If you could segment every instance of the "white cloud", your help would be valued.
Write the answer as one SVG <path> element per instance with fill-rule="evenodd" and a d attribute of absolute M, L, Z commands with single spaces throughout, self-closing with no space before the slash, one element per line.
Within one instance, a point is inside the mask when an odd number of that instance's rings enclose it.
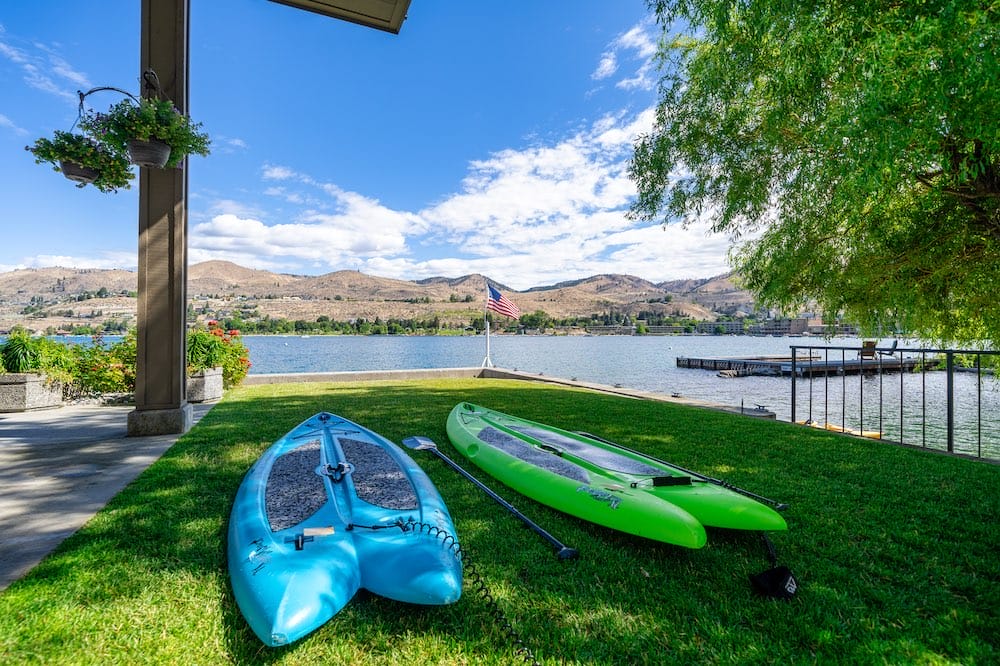
<path fill-rule="evenodd" d="M 213 134 L 212 139 L 212 151 L 227 154 L 232 154 L 246 151 L 249 147 L 246 141 L 240 138 L 227 136 L 222 134 Z"/>
<path fill-rule="evenodd" d="M 596 70 L 592 73 L 591 78 L 597 80 L 603 80 L 613 75 L 618 70 L 618 64 L 616 54 L 610 51 L 603 54 Z"/>
<path fill-rule="evenodd" d="M 12 266 L 0 266 L 1 271 L 29 268 L 38 268 L 59 266 L 64 267 L 95 269 L 112 269 L 126 267 L 136 267 L 138 263 L 136 253 L 125 251 L 106 251 L 93 256 L 53 255 L 42 254 L 23 258 L 19 264 Z"/>
<path fill-rule="evenodd" d="M 730 239 L 709 233 L 710 219 L 696 220 L 686 228 L 635 221 L 626 216 L 636 188 L 626 173 L 634 139 L 653 125 L 653 108 L 631 115 L 623 113 L 602 117 L 588 127 L 553 144 L 502 150 L 470 163 L 460 190 L 418 211 L 394 210 L 375 200 L 286 166 L 266 165 L 261 173 L 265 181 L 281 181 L 265 188 L 264 194 L 300 208 L 287 221 L 265 222 L 267 213 L 229 201 L 212 204 L 213 218 L 191 228 L 191 261 L 220 258 L 258 268 L 295 272 L 325 272 L 350 267 L 381 276 L 405 279 L 484 273 L 518 290 L 601 273 L 627 273 L 655 281 L 715 275 L 728 270 L 725 258 Z"/>
<path fill-rule="evenodd" d="M 92 87 L 90 82 L 86 75 L 75 70 L 67 61 L 55 54 L 50 54 L 49 59 L 53 73 L 58 76 L 69 81 L 81 89 L 86 90 Z"/>
<path fill-rule="evenodd" d="M 293 178 L 297 175 L 295 171 L 287 167 L 274 165 L 265 165 L 262 172 L 262 177 L 266 180 L 285 180 Z"/>
<path fill-rule="evenodd" d="M 218 199 L 211 203 L 206 211 L 208 215 L 213 216 L 225 214 L 229 214 L 241 217 L 255 218 L 256 217 L 261 217 L 265 214 L 260 207 L 234 200 L 235 199 Z"/>
<path fill-rule="evenodd" d="M 0 42 L 0 55 L 17 64 L 23 64 L 28 62 L 27 54 L 22 50 L 2 42 Z"/>
<path fill-rule="evenodd" d="M 17 125 L 5 115 L 0 114 L 0 128 L 5 128 L 9 129 L 19 136 L 23 136 L 28 134 L 28 130 L 22 128 Z"/>
<path fill-rule="evenodd" d="M 78 71 L 69 63 L 47 46 L 34 43 L 32 52 L 0 41 L 0 55 L 21 68 L 24 81 L 31 87 L 78 104 L 79 98 L 74 89 L 91 87 L 86 75 Z M 71 85 L 66 87 L 67 82 Z"/>
<path fill-rule="evenodd" d="M 656 53 L 655 23 L 647 19 L 614 39 L 602 55 L 597 67 L 591 77 L 596 80 L 608 79 L 618 73 L 623 67 L 621 63 L 625 61 L 637 63 L 633 73 L 615 82 L 615 87 L 626 90 L 651 90 L 655 83 L 651 77 L 654 66 L 653 59 Z"/>
<path fill-rule="evenodd" d="M 268 224 L 254 217 L 245 217 L 232 213 L 217 214 L 210 221 L 192 226 L 189 242 L 193 256 L 238 259 L 247 265 L 261 266 L 254 256 L 273 265 L 294 266 L 300 259 L 325 270 L 333 270 L 368 258 L 407 253 L 407 236 L 424 231 L 423 222 L 414 214 L 392 210 L 367 197 L 333 188 L 336 214 L 312 210 L 302 211 L 294 221 Z M 294 197 L 285 194 L 286 202 Z M 287 170 L 289 179 L 294 172 Z"/>
<path fill-rule="evenodd" d="M 650 33 L 653 23 L 649 21 L 646 21 L 636 26 L 635 26 L 618 38 L 615 43 L 623 49 L 630 49 L 636 52 L 637 57 L 644 59 L 651 58 L 656 52 L 656 43 Z"/>

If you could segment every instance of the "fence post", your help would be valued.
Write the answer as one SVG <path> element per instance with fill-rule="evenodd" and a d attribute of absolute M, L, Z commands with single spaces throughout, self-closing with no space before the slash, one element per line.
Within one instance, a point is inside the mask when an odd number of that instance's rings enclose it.
<path fill-rule="evenodd" d="M 791 356 L 791 404 L 790 409 L 791 423 L 796 423 L 796 352 L 797 348 L 793 345 L 791 348 L 792 355 Z"/>
<path fill-rule="evenodd" d="M 946 397 L 947 403 L 946 407 L 947 417 L 947 451 L 950 453 L 954 452 L 954 356 L 952 350 L 946 350 Z"/>

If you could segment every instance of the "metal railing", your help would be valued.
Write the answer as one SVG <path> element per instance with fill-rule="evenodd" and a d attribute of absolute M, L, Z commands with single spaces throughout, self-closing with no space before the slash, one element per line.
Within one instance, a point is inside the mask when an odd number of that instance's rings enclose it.
<path fill-rule="evenodd" d="M 791 345 L 791 421 L 835 431 L 983 458 L 1000 459 L 1000 379 L 993 373 L 1000 360 L 1000 351 L 914 348 L 898 348 L 895 343 L 890 347 L 852 347 Z M 807 417 L 800 420 L 803 408 Z"/>

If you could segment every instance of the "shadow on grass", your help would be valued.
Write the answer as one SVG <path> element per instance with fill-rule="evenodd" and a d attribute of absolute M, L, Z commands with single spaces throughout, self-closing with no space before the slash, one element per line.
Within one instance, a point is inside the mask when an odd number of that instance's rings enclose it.
<path fill-rule="evenodd" d="M 486 663 L 517 661 L 499 634 L 493 607 L 468 586 L 460 602 L 448 607 L 413 607 L 362 592 L 328 624 L 292 647 L 265 649 L 247 627 L 233 599 L 226 572 L 225 541 L 230 505 L 246 470 L 271 443 L 320 410 L 341 414 L 398 442 L 408 435 L 423 435 L 580 554 L 579 561 L 557 561 L 547 544 L 430 453 L 411 452 L 444 496 L 461 539 L 498 604 L 539 659 L 563 663 L 661 663 L 848 662 L 854 663 L 987 662 L 997 658 L 996 626 L 1000 616 L 998 467 L 790 426 L 673 405 L 507 381 L 453 380 L 251 387 L 233 391 L 167 453 L 27 577 L 0 596 L 0 644 L 15 660 L 89 661 L 110 653 L 112 662 L 177 662 Z M 791 504 L 788 533 L 773 535 L 782 561 L 793 568 L 804 587 L 788 604 L 753 596 L 747 577 L 769 566 L 757 535 L 712 530 L 707 548 L 690 551 L 624 535 L 555 512 L 503 488 L 469 464 L 450 446 L 444 429 L 447 412 L 462 399 L 568 429 L 588 431 Z"/>

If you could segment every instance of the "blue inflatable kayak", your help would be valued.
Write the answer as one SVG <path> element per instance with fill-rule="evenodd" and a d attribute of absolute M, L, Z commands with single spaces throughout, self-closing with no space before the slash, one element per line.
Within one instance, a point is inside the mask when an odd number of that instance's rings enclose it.
<path fill-rule="evenodd" d="M 271 446 L 249 470 L 236 494 L 228 529 L 228 565 L 235 598 L 247 622 L 260 639 L 269 646 L 285 645 L 311 632 L 333 617 L 362 587 L 381 596 L 408 603 L 437 605 L 455 602 L 461 595 L 462 567 L 454 552 L 455 529 L 443 500 L 428 477 L 404 451 L 380 435 L 346 419 L 325 412 L 308 419 Z"/>

